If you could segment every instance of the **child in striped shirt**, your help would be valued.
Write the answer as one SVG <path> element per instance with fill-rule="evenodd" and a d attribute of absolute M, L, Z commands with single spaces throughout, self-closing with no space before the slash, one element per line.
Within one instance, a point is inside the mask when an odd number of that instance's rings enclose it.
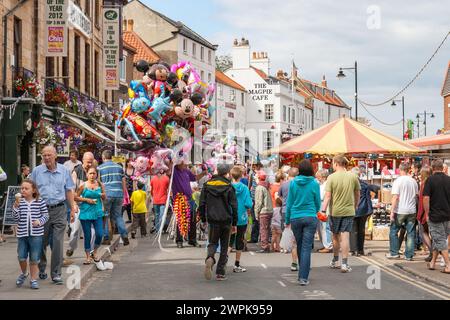
<path fill-rule="evenodd" d="M 18 287 L 22 286 L 28 276 L 27 271 L 27 260 L 29 256 L 31 279 L 30 284 L 32 289 L 39 289 L 39 285 L 37 280 L 39 272 L 38 265 L 42 251 L 44 230 L 44 224 L 49 220 L 48 210 L 44 200 L 40 198 L 36 185 L 33 181 L 25 179 L 21 185 L 21 193 L 16 194 L 16 200 L 12 208 L 13 214 L 13 218 L 17 221 L 18 253 L 19 264 L 22 272 L 16 280 L 16 284 Z"/>

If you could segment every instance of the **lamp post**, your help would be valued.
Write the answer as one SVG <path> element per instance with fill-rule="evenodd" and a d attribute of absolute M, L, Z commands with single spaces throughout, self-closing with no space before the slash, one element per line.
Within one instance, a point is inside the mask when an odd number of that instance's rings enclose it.
<path fill-rule="evenodd" d="M 398 102 L 401 101 L 402 103 L 402 134 L 403 140 L 405 140 L 405 136 L 404 138 L 405 132 L 405 124 L 404 107 L 404 97 L 403 95 L 401 100 L 393 100 L 391 106 L 396 106 L 396 101 Z"/>
<path fill-rule="evenodd" d="M 416 116 L 418 123 L 418 128 L 419 126 L 419 122 L 422 116 L 424 120 L 423 124 L 425 129 L 424 128 L 424 133 L 425 137 L 427 135 L 426 130 L 427 120 L 427 116 L 431 116 L 429 117 L 433 118 L 435 117 L 434 113 L 429 112 L 425 111 L 424 111 L 423 115 L 418 113 Z"/>
<path fill-rule="evenodd" d="M 339 73 L 338 71 L 337 77 L 338 79 L 342 79 L 346 77 L 346 76 L 343 71 L 344 70 L 355 70 L 355 118 L 357 122 L 358 120 L 358 103 L 357 76 L 357 61 L 355 61 L 354 67 L 339 68 Z"/>

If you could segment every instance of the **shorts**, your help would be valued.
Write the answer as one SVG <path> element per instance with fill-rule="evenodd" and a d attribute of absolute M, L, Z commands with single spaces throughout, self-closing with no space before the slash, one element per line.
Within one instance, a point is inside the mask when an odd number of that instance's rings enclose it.
<path fill-rule="evenodd" d="M 43 241 L 43 236 L 29 236 L 27 237 L 19 237 L 18 240 L 18 250 L 17 248 L 19 262 L 27 261 L 29 256 L 29 262 L 33 264 L 37 264 L 40 262 L 40 258 L 42 253 Z"/>
<path fill-rule="evenodd" d="M 450 234 L 450 221 L 435 223 L 429 220 L 428 225 L 430 233 L 432 240 L 432 246 L 434 250 L 440 251 L 444 251 L 448 249 L 447 239 Z"/>
<path fill-rule="evenodd" d="M 237 226 L 236 241 L 235 243 L 237 252 L 238 251 L 242 251 L 243 250 L 245 246 L 244 243 L 244 239 L 247 228 L 247 225 L 242 225 L 244 226 Z"/>
<path fill-rule="evenodd" d="M 330 228 L 333 234 L 338 234 L 344 232 L 351 232 L 352 230 L 354 217 L 353 216 L 335 217 L 331 216 L 330 223 Z"/>

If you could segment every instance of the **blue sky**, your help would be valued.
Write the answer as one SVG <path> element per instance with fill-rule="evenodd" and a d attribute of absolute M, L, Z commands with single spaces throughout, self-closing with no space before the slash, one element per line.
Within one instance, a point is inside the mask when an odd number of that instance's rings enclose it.
<path fill-rule="evenodd" d="M 218 54 L 230 54 L 233 38 L 249 38 L 252 51 L 267 51 L 271 62 L 272 75 L 279 69 L 289 70 L 292 52 L 301 77 L 318 83 L 325 74 L 329 86 L 336 91 L 349 105 L 354 106 L 354 75 L 348 72 L 346 80 L 337 80 L 336 75 L 339 67 L 348 67 L 358 60 L 358 88 L 360 99 L 370 103 L 377 103 L 391 97 L 411 79 L 432 54 L 450 28 L 450 6 L 439 5 L 438 1 L 418 1 L 396 0 L 350 0 L 344 1 L 322 0 L 285 0 L 274 6 L 274 0 L 199 0 L 189 1 L 167 0 L 142 0 L 149 6 L 175 20 L 180 20 L 212 43 L 219 45 Z M 440 93 L 444 76 L 450 57 L 450 38 L 421 76 L 405 93 L 405 115 L 407 119 L 415 119 L 417 113 L 425 111 L 435 112 L 436 118 L 427 120 L 427 134 L 431 135 L 443 126 L 443 100 Z M 401 119 L 401 107 L 393 108 L 388 104 L 368 110 L 384 122 L 393 123 Z M 357 115 L 369 118 L 373 127 L 401 138 L 401 124 L 394 126 L 383 125 L 374 120 L 360 105 Z M 421 123 L 421 135 L 425 134 Z"/>

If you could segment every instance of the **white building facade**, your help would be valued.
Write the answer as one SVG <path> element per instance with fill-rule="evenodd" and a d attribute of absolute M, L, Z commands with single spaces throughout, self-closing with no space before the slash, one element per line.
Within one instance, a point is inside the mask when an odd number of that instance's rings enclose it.
<path fill-rule="evenodd" d="M 248 94 L 248 104 L 246 108 L 246 128 L 245 133 L 249 140 L 251 147 L 260 153 L 277 146 L 282 142 L 282 137 L 289 132 L 293 135 L 298 135 L 312 130 L 312 110 L 305 107 L 305 98 L 295 90 L 293 92 L 291 82 L 267 75 L 270 69 L 270 62 L 267 53 L 263 52 L 250 54 L 250 46 L 248 40 L 243 39 L 239 42 L 235 40 L 232 53 L 233 67 L 224 73 L 245 88 Z"/>

